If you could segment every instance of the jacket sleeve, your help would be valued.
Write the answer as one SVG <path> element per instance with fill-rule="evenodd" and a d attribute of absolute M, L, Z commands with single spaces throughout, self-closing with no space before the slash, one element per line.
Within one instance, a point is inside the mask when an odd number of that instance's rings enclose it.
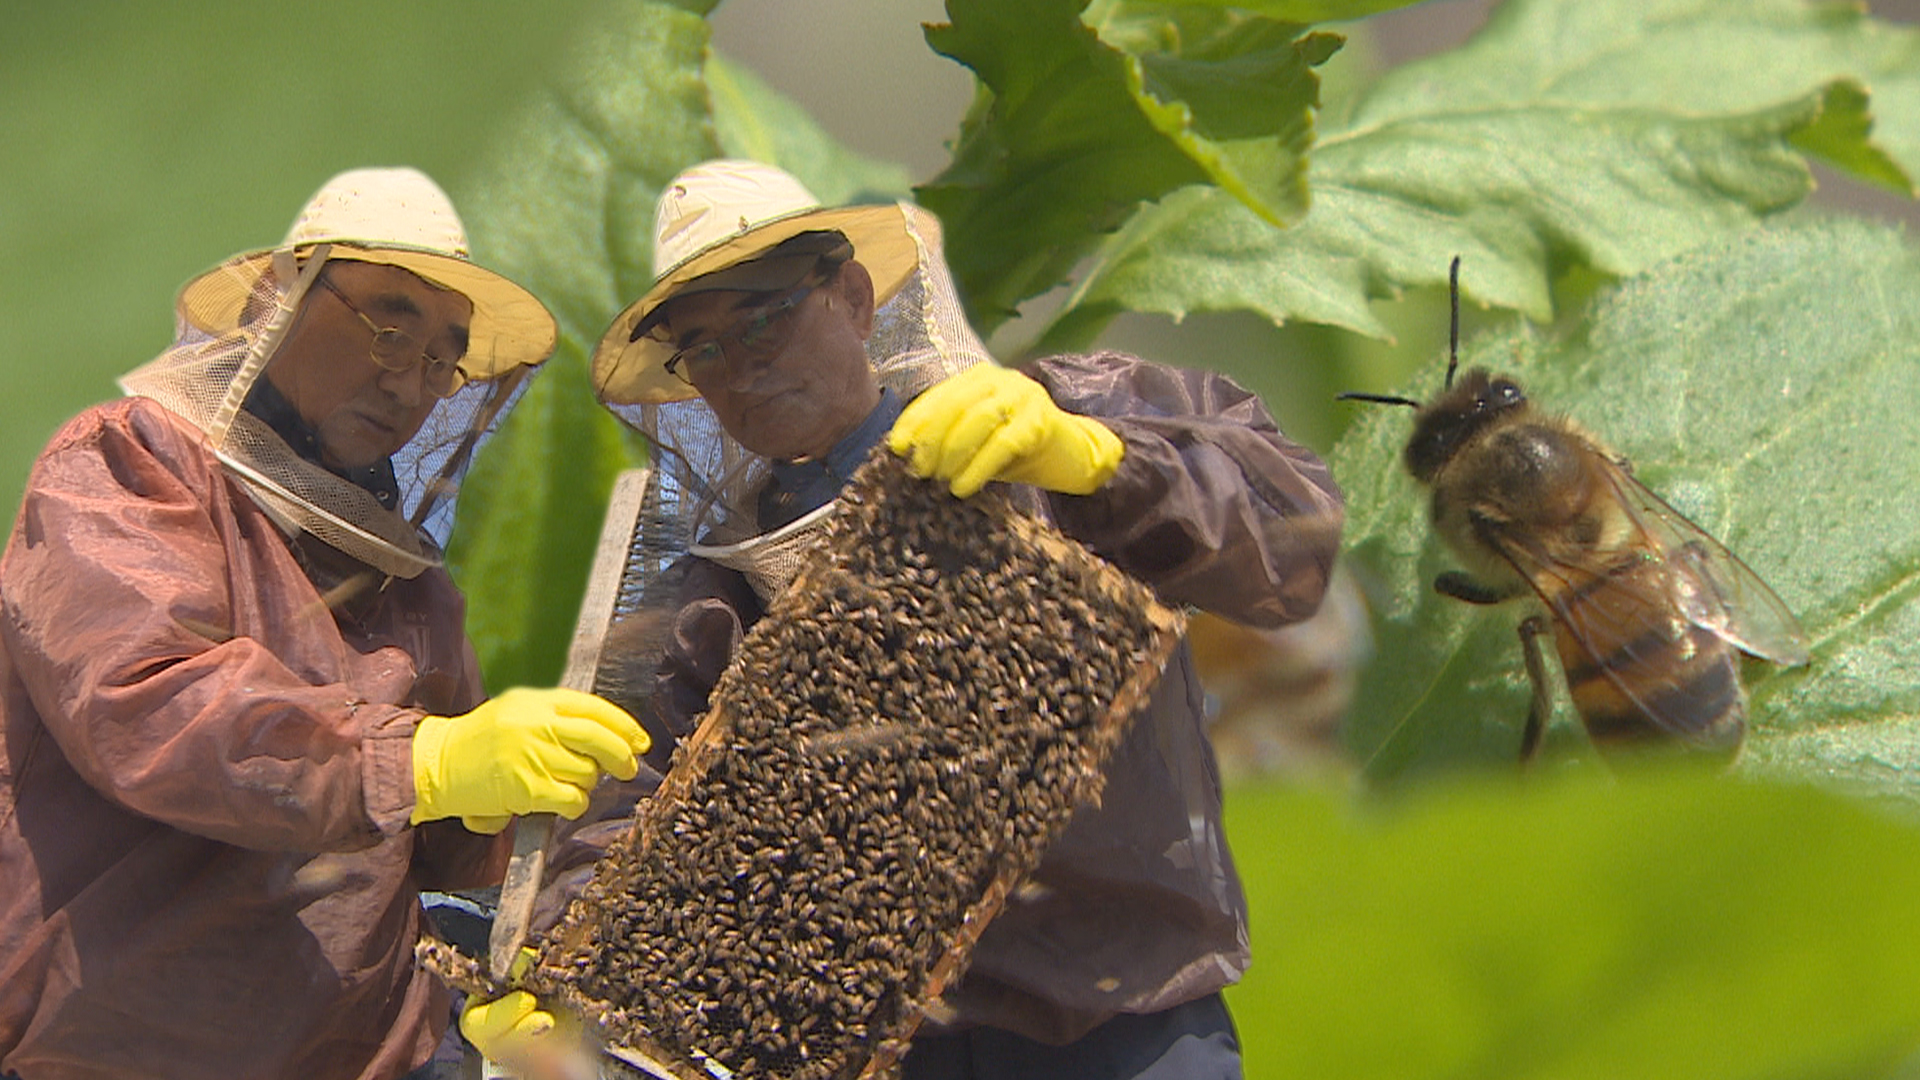
<path fill-rule="evenodd" d="M 265 521 L 213 510 L 232 495 L 214 461 L 185 430 L 150 410 L 91 410 L 62 431 L 36 465 L 0 575 L 0 635 L 42 721 L 76 771 L 101 794 L 129 811 L 186 831 L 249 848 L 313 851 L 360 849 L 404 828 L 411 806 L 410 739 L 419 711 L 368 700 L 345 684 L 293 669 L 260 640 L 232 628 L 274 620 L 250 582 L 232 583 L 234 549 L 280 543 L 278 536 L 246 532 Z M 409 664 L 378 657 L 396 682 L 412 679 Z M 326 611 L 307 609 L 322 635 L 338 635 Z"/>
<path fill-rule="evenodd" d="M 1050 503 L 1060 528 L 1149 585 L 1167 602 L 1193 606 L 1241 623 L 1270 628 L 1304 619 L 1316 610 L 1326 590 L 1344 519 L 1343 501 L 1324 462 L 1284 436 L 1257 397 L 1217 373 L 1169 368 L 1115 353 L 1040 359 L 1027 369 L 1065 410 L 1101 419 L 1121 437 L 1126 452 L 1115 474 L 1102 489 L 1088 496 L 1051 494 Z"/>

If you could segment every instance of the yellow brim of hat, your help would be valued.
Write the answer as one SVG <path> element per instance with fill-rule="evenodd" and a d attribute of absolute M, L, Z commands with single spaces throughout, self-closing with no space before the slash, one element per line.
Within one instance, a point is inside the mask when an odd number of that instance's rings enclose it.
<path fill-rule="evenodd" d="M 876 304 L 884 304 L 898 291 L 919 264 L 922 241 L 938 245 L 938 221 L 931 213 L 905 202 L 894 204 L 806 210 L 762 223 L 697 252 L 662 274 L 651 289 L 616 317 L 596 347 L 591 364 L 596 396 L 608 404 L 662 403 L 693 398 L 697 392 L 664 369 L 673 349 L 649 336 L 632 341 L 632 331 L 652 310 L 695 279 L 755 257 L 803 231 L 837 230 L 846 235 L 854 250 L 853 258 L 864 266 L 873 280 Z"/>
<path fill-rule="evenodd" d="M 390 245 L 364 245 L 333 240 L 329 257 L 400 266 L 437 285 L 460 292 L 473 303 L 468 352 L 460 363 L 470 379 L 483 380 L 497 377 L 520 365 L 538 365 L 553 353 L 558 329 L 549 310 L 528 291 L 499 274 L 462 259 L 427 250 Z M 217 336 L 238 328 L 247 300 L 272 260 L 273 248 L 238 255 L 196 277 L 180 290 L 175 310 L 194 327 Z"/>

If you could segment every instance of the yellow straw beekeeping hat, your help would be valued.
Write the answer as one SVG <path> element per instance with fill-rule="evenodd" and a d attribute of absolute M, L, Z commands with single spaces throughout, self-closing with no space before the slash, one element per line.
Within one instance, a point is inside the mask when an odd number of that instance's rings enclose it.
<path fill-rule="evenodd" d="M 887 302 L 918 265 L 919 253 L 907 215 L 925 212 L 904 204 L 862 205 L 828 209 L 792 175 L 772 166 L 745 160 L 713 160 L 684 171 L 667 185 L 657 204 L 653 254 L 655 284 L 615 319 L 597 346 L 592 361 L 594 387 L 601 400 L 615 404 L 670 402 L 694 397 L 696 392 L 663 368 L 674 350 L 666 343 L 635 331 L 661 303 L 684 291 L 699 279 L 755 258 L 802 233 L 834 230 L 846 236 L 857 259 L 873 278 L 877 305 Z"/>
<path fill-rule="evenodd" d="M 395 265 L 466 296 L 473 303 L 468 352 L 460 364 L 471 379 L 490 379 L 521 364 L 539 364 L 553 352 L 558 327 L 548 309 L 529 292 L 503 276 L 472 263 L 465 230 L 447 194 L 425 174 L 410 168 L 370 168 L 347 171 L 332 178 L 307 202 L 280 246 L 237 255 L 186 283 L 175 302 L 179 316 L 198 329 L 217 336 L 232 331 L 242 322 L 248 301 L 277 250 L 293 249 L 297 254 L 323 244 L 331 246 L 327 257 Z"/>

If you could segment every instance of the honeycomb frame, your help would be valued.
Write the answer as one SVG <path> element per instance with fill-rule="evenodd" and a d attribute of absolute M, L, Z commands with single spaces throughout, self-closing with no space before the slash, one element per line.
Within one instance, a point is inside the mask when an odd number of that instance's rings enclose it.
<path fill-rule="evenodd" d="M 1018 507 L 999 484 L 965 502 L 909 475 L 896 457 L 878 452 L 850 483 L 821 548 L 744 639 L 695 731 L 679 746 L 661 787 L 636 807 L 632 827 L 538 945 L 538 960 L 519 985 L 590 1020 L 609 1055 L 656 1076 L 679 1080 L 747 1080 L 754 1076 L 877 1080 L 894 1075 L 916 1029 L 965 971 L 980 936 L 1079 806 L 1101 798 L 1106 760 L 1146 701 L 1184 630 L 1184 616 L 1157 602 L 1149 589 Z M 842 636 L 842 652 L 818 656 L 877 699 L 891 693 L 890 682 L 933 690 L 937 701 L 837 699 L 780 639 L 799 627 Z M 764 791 L 832 767 L 807 790 L 825 799 L 775 821 L 716 807 L 739 781 Z M 874 850 L 844 851 L 851 875 L 825 855 L 832 821 L 868 830 L 848 833 L 849 842 L 907 825 L 946 827 L 942 812 L 971 823 L 948 831 L 983 842 L 988 853 L 954 851 L 955 835 L 922 832 Z M 1064 619 L 1061 655 L 1034 660 L 1029 625 L 1005 617 L 1023 596 L 1027 616 Z M 715 865 L 685 852 L 725 846 L 742 868 L 731 881 L 670 881 L 674 871 Z M 959 640 L 951 635 L 958 607 L 970 607 L 972 626 L 1008 627 L 1008 641 Z M 827 956 L 812 963 L 767 954 L 812 949 L 807 926 L 822 930 Z M 443 955 L 428 962 L 451 981 L 472 983 L 476 972 Z M 1015 675 L 989 646 L 1008 647 L 1028 664 Z M 801 862 L 811 866 L 801 901 L 790 902 Z M 888 514 L 919 514 L 917 533 Z M 991 685 L 969 677 L 988 668 L 1002 677 Z M 851 933 L 845 920 L 859 917 L 873 933 Z M 740 1019 L 729 1037 L 722 1017 L 731 1008 Z M 751 961 L 736 954 L 751 941 L 761 944 Z M 902 622 L 903 602 L 927 621 Z M 701 967 L 687 957 L 728 957 Z M 769 918 L 745 918 L 750 902 Z M 922 802 L 902 804 L 903 785 Z M 885 947 L 905 954 L 854 955 Z"/>

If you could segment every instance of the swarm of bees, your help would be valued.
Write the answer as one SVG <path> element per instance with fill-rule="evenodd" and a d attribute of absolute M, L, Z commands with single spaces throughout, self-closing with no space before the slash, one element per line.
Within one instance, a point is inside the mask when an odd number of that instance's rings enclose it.
<path fill-rule="evenodd" d="M 1098 799 L 1104 760 L 1147 695 L 1183 629 L 1181 617 L 1157 604 L 1148 590 L 1016 509 L 996 490 L 963 502 L 911 474 L 883 449 L 851 481 L 820 551 L 744 640 L 696 734 L 680 747 L 661 790 L 638 806 L 632 828 L 546 938 L 524 987 L 595 1022 L 610 1054 L 680 1080 L 814 1079 L 891 1076 L 915 1027 L 963 970 L 978 935 L 1080 805 Z"/>
<path fill-rule="evenodd" d="M 1746 699 L 1739 675 L 1739 651 L 1791 667 L 1808 661 L 1807 638 L 1783 601 L 1736 556 L 1635 479 L 1626 460 L 1569 420 L 1540 413 L 1513 379 L 1473 368 L 1455 382 L 1458 357 L 1458 258 L 1450 271 L 1453 312 L 1449 361 L 1443 393 L 1427 403 L 1401 397 L 1352 393 L 1343 398 L 1414 407 L 1417 413 L 1402 459 L 1414 478 L 1431 489 L 1431 518 L 1437 532 L 1468 570 L 1443 572 L 1434 583 L 1439 593 L 1478 605 L 1532 596 L 1545 608 L 1518 625 L 1533 697 L 1520 744 L 1523 761 L 1536 756 L 1552 703 L 1540 639 L 1551 634 L 1573 702 L 1594 744 L 1605 749 L 1674 745 L 1730 758 L 1745 735 Z"/>

